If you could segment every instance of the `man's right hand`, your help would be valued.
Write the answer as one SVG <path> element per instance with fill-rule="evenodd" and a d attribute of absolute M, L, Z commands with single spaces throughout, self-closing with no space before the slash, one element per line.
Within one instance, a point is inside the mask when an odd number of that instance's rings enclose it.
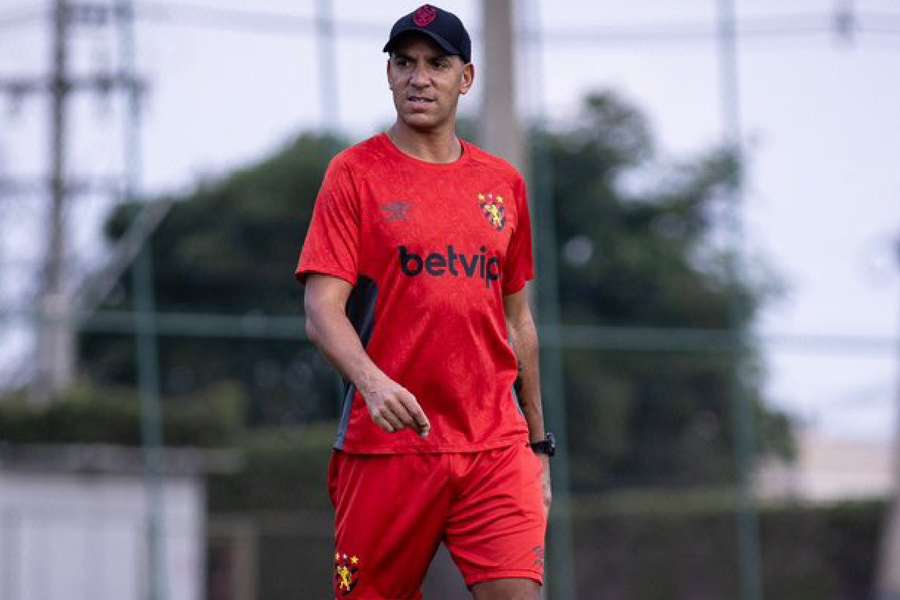
<path fill-rule="evenodd" d="M 406 428 L 414 429 L 421 437 L 426 438 L 430 431 L 430 423 L 420 405 L 413 394 L 393 380 L 387 378 L 366 390 L 360 390 L 373 421 L 381 428 L 389 433 L 394 433 Z"/>
<path fill-rule="evenodd" d="M 413 394 L 381 371 L 368 356 L 354 327 L 347 318 L 346 307 L 353 286 L 344 279 L 322 274 L 310 274 L 307 279 L 304 299 L 306 315 L 306 333 L 309 338 L 338 370 L 344 378 L 354 383 L 363 396 L 373 421 L 390 434 L 408 427 L 415 430 L 422 438 L 427 437 L 430 431 L 430 423 Z"/>

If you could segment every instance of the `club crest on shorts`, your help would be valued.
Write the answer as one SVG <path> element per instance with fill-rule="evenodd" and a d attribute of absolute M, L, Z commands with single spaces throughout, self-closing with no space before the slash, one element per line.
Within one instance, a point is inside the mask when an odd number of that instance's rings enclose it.
<path fill-rule="evenodd" d="M 335 580 L 337 592 L 343 595 L 347 595 L 351 593 L 357 585 L 359 573 L 359 565 L 360 561 L 359 556 L 343 554 L 337 551 L 335 554 Z"/>
<path fill-rule="evenodd" d="M 482 212 L 490 224 L 498 231 L 502 231 L 506 223 L 505 216 L 504 200 L 502 196 L 495 196 L 491 193 L 485 194 L 478 193 L 478 199 Z"/>

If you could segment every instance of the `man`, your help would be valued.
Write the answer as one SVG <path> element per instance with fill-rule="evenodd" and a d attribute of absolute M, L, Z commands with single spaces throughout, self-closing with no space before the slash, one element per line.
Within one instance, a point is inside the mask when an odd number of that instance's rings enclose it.
<path fill-rule="evenodd" d="M 383 50 L 388 53 L 387 78 L 398 117 L 389 130 L 343 152 L 330 162 L 295 274 L 305 286 L 306 333 L 348 382 L 339 429 L 329 469 L 329 490 L 336 510 L 335 597 L 395 600 L 421 598 L 420 585 L 441 540 L 445 543 L 476 600 L 537 600 L 543 580 L 544 539 L 550 500 L 549 456 L 553 453 L 552 435 L 545 436 L 539 388 L 537 335 L 527 300 L 526 282 L 533 278 L 532 242 L 525 183 L 514 167 L 455 136 L 458 97 L 469 92 L 474 81 L 470 39 L 461 21 L 451 13 L 426 4 L 397 21 Z"/>

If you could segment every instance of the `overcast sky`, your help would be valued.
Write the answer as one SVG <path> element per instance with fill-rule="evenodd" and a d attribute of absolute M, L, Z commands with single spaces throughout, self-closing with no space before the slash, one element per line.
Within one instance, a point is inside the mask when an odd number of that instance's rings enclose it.
<path fill-rule="evenodd" d="M 900 327 L 900 277 L 889 248 L 900 227 L 900 10 L 896 1 L 757 0 L 738 3 L 739 18 L 747 27 L 781 32 L 741 38 L 739 54 L 741 121 L 751 160 L 744 215 L 750 253 L 764 257 L 787 285 L 784 297 L 766 307 L 756 329 L 763 334 L 827 334 L 895 338 Z M 299 131 L 322 125 L 316 38 L 299 21 L 240 18 L 193 9 L 202 6 L 244 11 L 248 4 L 237 0 L 197 0 L 187 4 L 170 1 L 141 4 L 138 43 L 139 66 L 150 85 L 143 127 L 143 182 L 148 191 L 187 189 L 200 177 L 215 176 L 271 152 Z M 543 106 L 552 122 L 574 121 L 580 100 L 590 90 L 614 88 L 648 114 L 660 147 L 659 161 L 688 159 L 718 143 L 723 136 L 716 39 L 701 32 L 714 30 L 716 3 L 712 0 L 657 0 L 630 4 L 606 0 L 557 2 L 529 0 L 519 3 L 521 26 L 547 31 L 540 57 L 526 44 L 520 45 L 520 109 L 528 116 Z M 884 349 L 866 352 L 776 344 L 766 346 L 768 398 L 818 426 L 846 435 L 886 438 L 894 429 L 898 355 Z M 339 35 L 336 54 L 338 126 L 353 138 L 364 138 L 391 120 L 393 112 L 384 77 L 384 56 L 380 51 L 393 20 L 416 7 L 418 2 L 334 2 Z M 121 102 L 81 98 L 71 103 L 70 172 L 82 176 L 114 174 L 121 169 Z M 46 170 L 47 103 L 31 99 L 14 112 L 0 105 L 0 174 L 31 177 Z M 19 197 L 0 200 L 2 276 L 7 292 L 21 282 L 40 249 L 38 198 Z M 47 72 L 50 44 L 45 23 L 5 28 L 0 19 L 0 75 Z M 104 198 L 88 196 L 78 199 L 72 252 L 83 266 L 98 258 L 97 224 L 109 204 Z M 81 72 L 116 64 L 115 35 L 99 30 L 81 30 L 71 42 L 73 70 Z M 313 17 L 314 0 L 255 0 L 253 11 Z M 479 2 L 447 1 L 439 5 L 458 14 L 475 34 L 475 67 L 481 58 Z M 848 41 L 828 30 L 838 6 L 853 6 L 862 30 Z M 23 339 L 6 332 L 0 362 L 20 353 Z M 0 17 L 34 5 L 22 0 L 0 0 Z M 476 93 L 464 99 L 463 112 L 476 114 L 480 98 L 476 76 Z M 677 38 L 671 31 L 700 35 Z"/>

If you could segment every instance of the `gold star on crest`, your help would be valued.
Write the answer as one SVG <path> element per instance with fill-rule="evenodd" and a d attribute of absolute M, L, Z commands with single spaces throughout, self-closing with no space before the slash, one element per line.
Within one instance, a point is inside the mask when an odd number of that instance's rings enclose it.
<path fill-rule="evenodd" d="M 350 558 L 350 560 L 351 564 L 355 565 L 359 563 L 359 558 L 355 555 Z"/>

